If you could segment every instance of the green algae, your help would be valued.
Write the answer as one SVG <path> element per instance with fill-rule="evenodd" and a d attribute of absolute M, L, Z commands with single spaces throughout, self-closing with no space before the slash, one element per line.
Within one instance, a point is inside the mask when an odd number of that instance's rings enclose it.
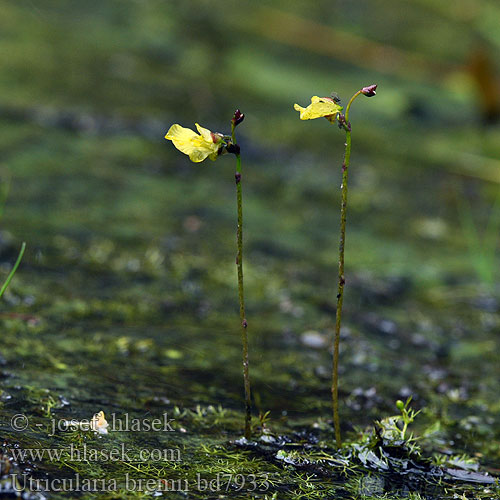
<path fill-rule="evenodd" d="M 30 259 L 31 269 L 24 269 L 8 293 L 4 317 L 3 355 L 6 362 L 2 410 L 3 436 L 9 446 L 66 449 L 71 443 L 109 450 L 125 443 L 133 458 L 144 449 L 180 450 L 182 461 L 71 462 L 66 455 L 54 461 L 44 459 L 35 465 L 36 474 L 51 477 L 116 478 L 120 492 L 99 493 L 101 498 L 140 495 L 133 480 L 158 479 L 189 482 L 191 498 L 206 498 L 206 492 L 196 492 L 197 479 L 232 478 L 231 498 L 248 498 L 249 491 L 239 492 L 236 479 L 253 475 L 269 483 L 269 490 L 255 492 L 255 498 L 310 498 L 332 496 L 355 498 L 405 498 L 412 492 L 421 492 L 423 498 L 444 498 L 457 492 L 492 499 L 494 489 L 444 481 L 439 485 L 395 483 L 380 471 L 366 469 L 349 461 L 340 463 L 330 445 L 329 412 L 329 396 L 324 384 L 328 377 L 328 353 L 302 345 L 299 334 L 313 318 L 329 334 L 321 278 L 316 278 L 320 290 L 310 294 L 300 277 L 291 280 L 292 286 L 286 292 L 278 281 L 264 286 L 255 279 L 250 281 L 256 297 L 274 296 L 274 308 L 263 301 L 252 305 L 258 312 L 254 342 L 256 399 L 261 413 L 271 411 L 263 436 L 290 436 L 284 447 L 288 464 L 265 451 L 264 445 L 242 449 L 233 443 L 241 434 L 241 400 L 238 362 L 239 338 L 232 336 L 231 282 L 217 274 L 220 267 L 206 268 L 204 255 L 178 255 L 174 258 L 158 245 L 153 253 L 162 266 L 147 267 L 143 253 L 95 239 L 88 242 L 66 237 L 57 241 L 41 265 Z M 443 313 L 451 304 L 432 309 L 425 288 L 358 275 L 351 296 L 364 306 L 352 313 L 344 334 L 342 393 L 348 422 L 362 427 L 393 412 L 393 401 L 401 395 L 412 393 L 416 408 L 423 408 L 424 427 L 433 426 L 435 432 L 426 438 L 423 454 L 441 463 L 465 452 L 493 471 L 500 457 L 494 416 L 499 404 L 491 397 L 496 385 L 497 369 L 490 331 L 495 331 L 495 314 L 470 303 L 468 308 L 454 306 L 452 315 Z M 167 411 L 179 427 L 170 435 L 119 432 L 101 437 L 61 433 L 48 438 L 51 418 L 87 418 L 100 409 L 143 419 Z M 6 423 L 18 411 L 33 418 L 31 432 L 15 433 Z M 131 271 L 114 263 L 128 260 L 119 256 L 123 251 L 136 258 L 140 265 Z M 328 473 L 301 469 L 303 463 L 328 463 Z M 300 433 L 320 430 L 321 437 L 305 447 Z M 354 442 L 365 434 L 346 429 Z M 254 421 L 256 436 L 262 434 L 262 422 Z M 183 285 L 181 291 L 171 284 L 171 275 Z M 486 325 L 471 337 L 473 324 Z M 36 287 L 54 291 L 39 297 Z M 137 489 L 126 492 L 126 477 Z M 398 308 L 393 308 L 391 294 L 398 295 Z M 376 391 L 366 377 L 376 378 Z M 208 300 L 202 290 L 213 290 Z M 37 278 L 37 286 L 32 284 L 30 273 Z M 80 286 L 68 286 L 67 279 Z M 57 273 L 66 278 L 58 282 Z"/>

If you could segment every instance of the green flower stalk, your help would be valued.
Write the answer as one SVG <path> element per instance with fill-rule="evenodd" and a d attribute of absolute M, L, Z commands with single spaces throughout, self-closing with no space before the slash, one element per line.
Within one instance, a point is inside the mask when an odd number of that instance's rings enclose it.
<path fill-rule="evenodd" d="M 236 170 L 235 174 L 237 201 L 237 254 L 236 259 L 238 283 L 238 292 L 241 330 L 245 403 L 245 420 L 244 435 L 248 440 L 251 436 L 251 393 L 249 373 L 249 356 L 247 326 L 248 326 L 245 313 L 243 274 L 243 221 L 241 175 L 241 161 L 240 148 L 236 141 L 235 134 L 235 129 L 244 119 L 244 114 L 237 108 L 231 121 L 231 135 L 227 136 L 219 133 L 214 133 L 196 124 L 199 134 L 177 124 L 172 125 L 164 138 L 172 141 L 175 147 L 190 157 L 191 161 L 198 163 L 208 158 L 214 160 L 224 153 L 233 153 L 236 157 Z"/>
<path fill-rule="evenodd" d="M 249 373 L 248 338 L 247 329 L 248 325 L 245 313 L 243 271 L 243 223 L 242 200 L 242 185 L 241 162 L 240 149 L 236 142 L 235 135 L 235 129 L 237 125 L 243 121 L 244 117 L 240 110 L 236 110 L 231 123 L 231 139 L 232 143 L 228 150 L 230 152 L 234 152 L 237 160 L 235 178 L 237 194 L 237 216 L 238 220 L 237 227 L 237 255 L 236 259 L 238 279 L 238 290 L 240 311 L 241 333 L 243 352 L 243 357 L 242 361 L 243 365 L 244 388 L 245 394 L 245 436 L 248 440 L 251 435 L 251 393 Z"/>
<path fill-rule="evenodd" d="M 325 117 L 333 124 L 337 118 L 339 127 L 344 129 L 346 133 L 345 149 L 342 170 L 340 229 L 338 276 L 338 288 L 333 352 L 332 379 L 331 392 L 332 396 L 333 418 L 336 445 L 340 448 L 342 444 L 340 428 L 338 392 L 338 378 L 340 333 L 345 282 L 344 267 L 344 259 L 348 184 L 348 173 L 351 151 L 351 125 L 349 121 L 349 113 L 351 105 L 358 96 L 362 94 L 368 97 L 376 96 L 377 84 L 363 88 L 354 94 L 349 101 L 346 107 L 345 115 L 340 114 L 343 109 L 338 103 L 338 99 L 331 97 L 324 97 L 312 96 L 310 105 L 305 109 L 297 104 L 293 107 L 300 112 L 300 119 L 306 120 Z"/>

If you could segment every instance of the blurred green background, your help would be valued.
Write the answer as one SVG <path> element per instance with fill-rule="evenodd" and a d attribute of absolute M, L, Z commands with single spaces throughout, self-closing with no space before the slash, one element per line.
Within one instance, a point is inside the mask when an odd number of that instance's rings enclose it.
<path fill-rule="evenodd" d="M 412 393 L 418 405 L 448 409 L 456 425 L 472 414 L 481 414 L 481 430 L 461 431 L 457 451 L 483 452 L 494 463 L 500 452 L 492 443 L 500 428 L 488 419 L 498 411 L 498 253 L 500 160 L 499 93 L 500 4 L 492 0 L 269 1 L 49 0 L 0 0 L 0 171 L 4 203 L 0 246 L 3 269 L 9 270 L 21 241 L 28 242 L 27 253 L 2 306 L 3 338 L 0 350 L 6 363 L 4 418 L 20 407 L 36 413 L 40 389 L 70 402 L 70 409 L 58 408 L 80 417 L 96 411 L 144 411 L 166 396 L 172 405 L 222 404 L 240 412 L 242 404 L 236 285 L 234 159 L 230 156 L 194 165 L 163 138 L 172 122 L 193 128 L 195 121 L 214 131 L 229 133 L 232 114 L 239 107 L 247 117 L 238 130 L 244 168 L 245 269 L 252 370 L 257 412 L 269 410 L 284 423 L 329 417 L 329 342 L 334 311 L 343 132 L 325 120 L 301 122 L 292 104 L 308 105 L 311 95 L 327 96 L 336 91 L 344 104 L 362 86 L 378 83 L 377 97 L 356 100 L 350 115 L 353 131 L 346 255 L 347 279 L 341 389 L 346 430 L 390 412 L 395 399 Z M 373 385 L 378 395 L 374 401 L 363 395 Z"/>
<path fill-rule="evenodd" d="M 421 0 L 398 5 L 392 2 L 278 2 L 157 2 L 153 1 L 59 2 L 2 2 L 2 57 L 3 164 L 15 176 L 4 223 L 15 227 L 18 238 L 39 241 L 38 233 L 85 232 L 109 235 L 116 231 L 150 241 L 179 224 L 181 212 L 216 209 L 232 214 L 230 159 L 214 164 L 191 165 L 161 138 L 172 121 L 192 128 L 195 120 L 214 130 L 227 131 L 233 110 L 239 106 L 248 117 L 241 131 L 246 163 L 248 240 L 251 249 L 272 223 L 277 244 L 331 252 L 336 236 L 336 201 L 343 135 L 320 121 L 300 123 L 292 103 L 308 104 L 310 96 L 337 92 L 345 102 L 362 85 L 379 83 L 378 98 L 356 104 L 351 118 L 355 129 L 350 214 L 349 263 L 385 273 L 397 271 L 432 278 L 451 269 L 466 272 L 471 268 L 461 228 L 457 223 L 457 197 L 477 195 L 472 204 L 479 212 L 478 226 L 482 228 L 498 184 L 498 128 L 481 126 L 485 114 L 497 114 L 498 95 L 484 95 L 490 80 L 498 94 L 496 58 L 499 41 L 496 26 L 498 7 L 495 2 L 463 0 L 447 6 Z M 194 175 L 222 196 L 193 199 Z M 181 203 L 168 193 L 179 181 L 184 183 Z M 156 174 L 159 180 L 154 193 L 146 184 Z M 38 207 L 28 220 L 20 207 Z"/>

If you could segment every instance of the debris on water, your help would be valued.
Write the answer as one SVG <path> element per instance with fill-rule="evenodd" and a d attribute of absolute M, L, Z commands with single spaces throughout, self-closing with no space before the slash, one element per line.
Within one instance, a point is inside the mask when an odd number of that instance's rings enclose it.
<path fill-rule="evenodd" d="M 61 407 L 68 406 L 70 405 L 70 403 L 63 395 L 59 395 L 58 397 Z"/>
<path fill-rule="evenodd" d="M 497 483 L 498 479 L 491 476 L 487 475 L 487 473 L 483 474 L 476 472 L 466 470 L 446 468 L 445 471 L 447 475 L 454 479 L 467 482 L 486 484 L 492 484 Z"/>
<path fill-rule="evenodd" d="M 267 434 L 263 434 L 260 438 L 260 442 L 261 441 L 265 443 L 273 443 L 276 441 L 274 437 L 271 435 Z"/>
<path fill-rule="evenodd" d="M 379 470 L 389 470 L 389 465 L 385 461 L 377 457 L 377 456 L 373 451 L 365 449 L 361 449 L 358 454 L 357 457 L 363 465 L 367 466 L 372 467 Z"/>

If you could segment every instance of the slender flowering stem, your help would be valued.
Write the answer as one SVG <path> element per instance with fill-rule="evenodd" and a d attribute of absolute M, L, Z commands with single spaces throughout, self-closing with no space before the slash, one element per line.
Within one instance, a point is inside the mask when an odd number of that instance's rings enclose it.
<path fill-rule="evenodd" d="M 332 378 L 332 388 L 331 386 L 333 409 L 333 418 L 334 424 L 336 445 L 340 448 L 342 444 L 340 430 L 338 389 L 338 374 L 339 354 L 340 332 L 345 281 L 344 272 L 344 256 L 345 240 L 346 218 L 347 203 L 348 183 L 348 169 L 350 160 L 351 148 L 351 127 L 348 119 L 350 107 L 355 99 L 362 93 L 362 89 L 352 96 L 346 108 L 344 128 L 346 132 L 346 137 L 344 159 L 342 166 L 342 179 L 341 192 L 342 196 L 341 205 L 340 235 L 339 252 L 339 262 L 338 285 L 336 316 L 334 343 Z"/>
<path fill-rule="evenodd" d="M 337 119 L 340 128 L 344 128 L 346 135 L 344 158 L 342 166 L 342 177 L 341 194 L 342 192 L 340 231 L 338 288 L 332 370 L 332 384 L 331 388 L 333 408 L 333 416 L 336 444 L 340 448 L 342 444 L 341 439 L 338 405 L 338 375 L 339 353 L 340 333 L 343 299 L 343 294 L 345 282 L 344 271 L 344 258 L 348 179 L 348 172 L 351 150 L 351 126 L 349 122 L 349 114 L 350 108 L 355 99 L 361 94 L 367 97 L 372 97 L 376 95 L 377 85 L 369 85 L 356 92 L 349 101 L 344 116 L 340 113 L 343 109 L 340 105 L 337 97 L 321 97 L 315 96 L 311 97 L 311 104 L 305 108 L 297 104 L 294 105 L 294 109 L 300 112 L 300 120 L 307 120 L 325 117 L 333 124 Z"/>
<path fill-rule="evenodd" d="M 236 259 L 238 279 L 238 288 L 240 312 L 241 332 L 243 351 L 243 371 L 245 399 L 245 438 L 249 439 L 251 436 L 251 394 L 249 374 L 248 340 L 247 329 L 248 324 L 245 315 L 243 276 L 243 224 L 241 174 L 241 156 L 237 147 L 236 160 L 237 160 L 235 177 L 237 193 L 237 213 L 238 217 L 237 232 L 237 255 Z M 232 143 L 237 146 L 235 138 L 235 124 L 233 120 L 232 127 Z"/>
<path fill-rule="evenodd" d="M 196 123 L 198 134 L 177 124 L 172 125 L 165 136 L 166 139 L 171 140 L 176 148 L 188 155 L 192 162 L 198 163 L 208 158 L 214 160 L 224 152 L 235 154 L 236 158 L 236 168 L 235 177 L 237 193 L 237 213 L 238 217 L 237 232 L 237 255 L 236 259 L 238 280 L 238 289 L 240 312 L 241 333 L 243 349 L 243 366 L 245 401 L 245 436 L 248 440 L 251 436 L 251 396 L 249 374 L 247 323 L 245 316 L 243 277 L 243 218 L 242 211 L 241 162 L 240 149 L 235 139 L 235 127 L 243 121 L 245 116 L 238 108 L 234 113 L 231 123 L 231 136 L 224 135 L 219 133 L 214 133 Z"/>

